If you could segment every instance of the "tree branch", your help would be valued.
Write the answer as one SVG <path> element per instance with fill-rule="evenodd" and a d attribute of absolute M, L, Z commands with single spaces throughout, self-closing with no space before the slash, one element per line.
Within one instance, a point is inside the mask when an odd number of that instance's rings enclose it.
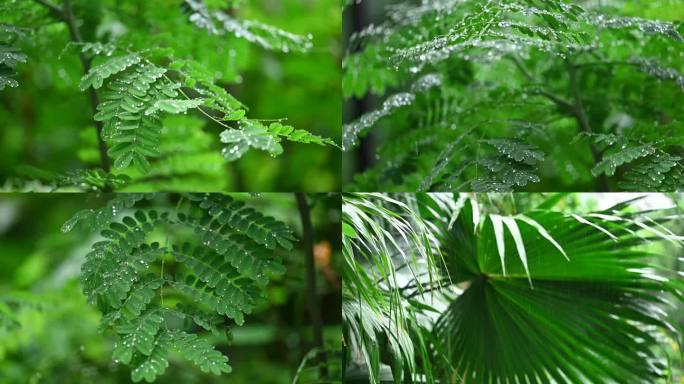
<path fill-rule="evenodd" d="M 545 97 L 554 103 L 563 110 L 568 113 L 574 114 L 574 107 L 571 103 L 556 95 L 544 89 L 535 89 L 535 93 Z M 527 69 L 518 57 L 513 55 L 509 57 L 522 74 L 531 82 L 536 83 L 536 79 L 532 75 Z"/>
<path fill-rule="evenodd" d="M 46 0 L 33 0 L 37 3 L 47 8 L 51 14 L 66 24 L 72 41 L 79 44 L 84 43 L 79 30 L 71 7 L 70 0 L 64 0 L 62 9 L 51 3 Z M 95 126 L 97 133 L 101 167 L 108 173 L 110 170 L 110 161 L 107 152 L 107 147 L 102 137 L 103 123 L 98 121 L 94 121 Z M 99 103 L 99 99 L 95 89 L 89 88 L 89 99 L 94 116 L 97 111 L 97 107 Z M 89 73 L 91 66 L 91 60 L 82 51 L 79 56 L 85 74 Z"/>
<path fill-rule="evenodd" d="M 574 103 L 575 116 L 581 130 L 586 133 L 590 134 L 594 133 L 589 123 L 582 101 L 581 93 L 577 79 L 577 74 L 575 65 L 568 60 L 567 65 L 569 73 L 571 90 L 574 97 Z M 610 189 L 607 177 L 603 172 L 599 177 L 599 192 L 606 192 Z M 602 161 L 602 155 L 594 143 L 590 141 L 590 149 L 596 165 Z"/>
<path fill-rule="evenodd" d="M 568 69 L 570 77 L 570 85 L 574 103 L 571 103 L 556 95 L 544 89 L 539 89 L 534 92 L 545 97 L 553 102 L 560 108 L 571 115 L 576 119 L 581 131 L 588 133 L 593 133 L 582 102 L 581 94 L 577 78 L 576 68 L 574 64 L 567 62 Z M 522 74 L 531 82 L 536 82 L 534 77 L 527 69 L 517 56 L 513 55 L 510 58 Z M 599 191 L 609 191 L 610 188 L 607 177 L 604 173 L 599 176 Z M 596 165 L 602 160 L 602 155 L 594 143 L 590 143 L 590 149 Z"/>
<path fill-rule="evenodd" d="M 62 9 L 61 9 L 55 5 L 45 0 L 35 0 L 33 1 L 43 6 L 49 10 L 53 15 L 61 20 L 64 20 L 64 15 Z"/>
<path fill-rule="evenodd" d="M 638 66 L 639 64 L 633 62 L 625 61 L 593 61 L 591 62 L 576 63 L 572 65 L 576 68 L 592 66 L 613 66 L 617 65 L 632 66 Z"/>
<path fill-rule="evenodd" d="M 63 9 L 64 19 L 68 27 L 72 41 L 79 43 L 84 43 L 75 20 L 70 4 L 70 0 L 64 0 L 63 5 Z M 101 167 L 108 173 L 110 169 L 110 162 L 107 153 L 107 147 L 102 137 L 103 124 L 99 121 L 94 121 L 97 133 Z M 97 107 L 99 104 L 99 99 L 96 91 L 92 86 L 89 90 L 89 98 L 93 115 L 97 112 Z M 82 51 L 79 55 L 83 68 L 85 74 L 89 73 L 91 66 L 91 59 L 86 56 Z"/>
<path fill-rule="evenodd" d="M 297 202 L 303 229 L 303 236 L 302 243 L 305 249 L 305 257 L 307 288 L 307 298 L 314 336 L 315 347 L 319 348 L 320 352 L 324 350 L 323 339 L 323 329 L 316 284 L 316 273 L 315 269 L 313 248 L 314 234 L 310 213 L 310 208 L 305 194 L 298 191 L 295 195 Z M 325 365 L 326 357 L 324 353 L 319 356 L 320 370 L 321 377 L 327 377 L 327 370 Z"/>

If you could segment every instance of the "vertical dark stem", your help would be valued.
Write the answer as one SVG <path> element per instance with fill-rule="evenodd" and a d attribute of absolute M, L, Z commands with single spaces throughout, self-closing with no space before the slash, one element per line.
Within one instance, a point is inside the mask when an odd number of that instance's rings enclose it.
<path fill-rule="evenodd" d="M 314 336 L 314 343 L 320 352 L 317 362 L 321 363 L 320 368 L 321 377 L 327 377 L 327 369 L 325 365 L 326 356 L 323 352 L 323 331 L 322 322 L 316 285 L 316 276 L 313 247 L 314 235 L 310 212 L 310 208 L 305 194 L 301 192 L 295 193 L 303 229 L 303 237 L 302 242 L 305 249 L 305 258 L 307 289 L 307 298 Z"/>
<path fill-rule="evenodd" d="M 62 10 L 58 7 L 46 0 L 34 0 L 39 4 L 47 8 L 53 16 L 62 21 L 67 25 L 69 32 L 71 41 L 78 43 L 84 43 L 79 30 L 70 4 L 70 0 L 64 0 Z M 102 138 L 102 131 L 103 127 L 102 123 L 98 121 L 94 121 L 95 126 L 97 133 L 101 166 L 107 173 L 110 169 L 110 162 L 107 153 L 107 147 Z M 94 116 L 97 111 L 97 106 L 99 103 L 98 95 L 95 89 L 89 88 L 89 99 Z M 91 60 L 85 54 L 80 52 L 79 57 L 83 67 L 84 73 L 88 73 L 91 67 Z"/>
<path fill-rule="evenodd" d="M 581 93 L 578 82 L 576 68 L 572 62 L 568 61 L 567 64 L 570 80 L 570 84 L 574 99 L 574 113 L 581 130 L 586 133 L 591 134 L 593 131 L 589 123 L 582 101 Z M 599 177 L 598 184 L 599 192 L 608 192 L 610 188 L 607 177 L 603 172 Z M 590 140 L 590 148 L 595 164 L 597 164 L 602 161 L 602 155 L 594 143 Z"/>
<path fill-rule="evenodd" d="M 358 163 L 356 167 L 359 173 L 371 167 L 374 161 L 373 156 L 373 134 L 371 133 L 363 140 L 359 140 L 358 154 L 357 159 Z M 351 27 L 353 31 L 359 31 L 363 29 L 367 22 L 367 6 L 365 1 L 355 2 L 349 7 L 348 12 L 351 12 Z M 371 108 L 369 96 L 365 95 L 361 99 L 354 98 L 352 103 L 354 118 L 356 118 L 367 112 Z"/>
<path fill-rule="evenodd" d="M 64 0 L 63 5 L 63 21 L 67 24 L 70 34 L 71 40 L 77 43 L 82 43 L 83 41 L 71 8 L 70 0 Z M 102 137 L 103 124 L 99 121 L 94 121 L 97 132 L 99 152 L 102 169 L 108 172 L 110 169 L 110 162 L 107 153 L 107 147 Z M 89 98 L 93 115 L 97 112 L 97 108 L 99 101 L 97 93 L 95 89 L 91 87 L 89 90 Z M 89 73 L 91 66 L 91 59 L 82 52 L 79 55 L 83 67 L 84 73 Z"/>

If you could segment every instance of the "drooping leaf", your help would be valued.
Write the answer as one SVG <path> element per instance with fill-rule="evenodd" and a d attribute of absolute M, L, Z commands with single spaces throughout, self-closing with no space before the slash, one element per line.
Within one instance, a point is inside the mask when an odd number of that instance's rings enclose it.
<path fill-rule="evenodd" d="M 93 67 L 81 80 L 79 87 L 83 91 L 91 87 L 96 89 L 100 88 L 105 80 L 114 75 L 121 72 L 134 65 L 140 63 L 141 59 L 137 54 L 129 54 L 127 55 L 114 57 L 109 59 L 103 63 Z"/>
<path fill-rule="evenodd" d="M 656 150 L 653 146 L 649 144 L 639 146 L 623 148 L 612 154 L 604 156 L 603 160 L 592 169 L 592 174 L 597 176 L 603 173 L 609 176 L 614 175 L 617 167 L 631 162 L 642 157 L 645 157 L 653 154 Z"/>
<path fill-rule="evenodd" d="M 222 154 L 227 161 L 234 161 L 242 157 L 249 149 L 254 148 L 266 151 L 272 156 L 276 156 L 282 153 L 283 149 L 274 136 L 269 132 L 267 128 L 260 124 L 252 121 L 248 121 L 242 125 L 242 129 L 228 129 L 223 131 L 220 136 L 221 142 L 231 145 L 222 149 Z"/>
<path fill-rule="evenodd" d="M 149 107 L 145 110 L 145 115 L 150 115 L 160 111 L 175 114 L 182 113 L 186 113 L 188 109 L 193 109 L 203 104 L 204 100 L 202 99 L 185 100 L 167 99 L 162 99 L 156 101 Z"/>

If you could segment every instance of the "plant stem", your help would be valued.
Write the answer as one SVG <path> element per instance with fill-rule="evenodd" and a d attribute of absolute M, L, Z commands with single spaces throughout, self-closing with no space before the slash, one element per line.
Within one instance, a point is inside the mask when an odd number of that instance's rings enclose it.
<path fill-rule="evenodd" d="M 51 14 L 65 23 L 68 28 L 71 40 L 78 44 L 84 43 L 79 30 L 70 4 L 70 0 L 64 0 L 62 9 L 51 3 L 46 0 L 33 0 L 37 3 L 47 8 Z M 110 172 L 110 161 L 107 152 L 107 147 L 102 137 L 102 132 L 103 126 L 102 122 L 94 121 L 97 134 L 101 166 L 105 172 Z M 97 111 L 97 107 L 99 103 L 99 99 L 96 90 L 91 87 L 89 90 L 89 99 L 94 116 Z M 82 52 L 78 55 L 82 64 L 84 73 L 89 73 L 91 66 L 91 59 Z"/>
<path fill-rule="evenodd" d="M 296 192 L 295 195 L 302 224 L 303 230 L 303 236 L 302 243 L 305 249 L 305 259 L 307 287 L 307 299 L 309 306 L 309 312 L 313 329 L 315 347 L 323 352 L 323 330 L 316 284 L 316 276 L 313 247 L 314 235 L 310 212 L 310 208 L 305 194 L 301 192 Z M 320 374 L 322 379 L 327 376 L 327 369 L 325 365 L 326 358 L 325 354 L 321 352 L 318 358 L 320 364 Z"/>
<path fill-rule="evenodd" d="M 582 101 L 581 93 L 578 82 L 576 69 L 573 63 L 568 61 L 567 64 L 570 80 L 570 84 L 574 99 L 574 113 L 581 130 L 588 134 L 594 133 L 589 123 Z M 608 192 L 610 189 L 607 177 L 603 172 L 599 177 L 598 183 L 599 192 Z M 590 141 L 590 149 L 596 165 L 602 161 L 602 155 L 594 143 Z"/>
<path fill-rule="evenodd" d="M 555 103 L 558 107 L 567 112 L 573 113 L 574 107 L 571 103 L 556 95 L 544 89 L 540 89 L 535 90 L 538 94 L 545 97 Z M 537 82 L 532 75 L 517 56 L 509 56 L 515 65 L 519 70 L 528 80 L 532 82 Z"/>
<path fill-rule="evenodd" d="M 63 12 L 60 8 L 55 5 L 52 4 L 45 0 L 34 0 L 34 1 L 43 6 L 47 8 L 54 16 L 63 20 Z"/>

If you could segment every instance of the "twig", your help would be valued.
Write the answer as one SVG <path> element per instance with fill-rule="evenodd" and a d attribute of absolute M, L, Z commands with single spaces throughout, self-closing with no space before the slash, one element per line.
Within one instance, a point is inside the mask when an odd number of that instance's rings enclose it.
<path fill-rule="evenodd" d="M 590 66 L 599 66 L 603 65 L 612 66 L 616 65 L 633 66 L 637 66 L 640 64 L 636 63 L 627 61 L 592 61 L 594 62 L 589 62 L 577 63 L 573 64 L 575 68 L 585 67 Z"/>
<path fill-rule="evenodd" d="M 574 96 L 574 107 L 576 119 L 582 131 L 588 134 L 592 134 L 593 132 L 588 119 L 583 105 L 581 93 L 577 79 L 576 68 L 573 63 L 568 61 L 567 66 L 569 73 L 571 90 Z M 596 165 L 602 161 L 602 155 L 594 143 L 590 141 L 590 149 Z M 603 172 L 599 177 L 599 192 L 605 192 L 609 191 L 609 185 L 607 177 Z"/>
<path fill-rule="evenodd" d="M 45 7 L 55 16 L 61 19 L 62 20 L 64 20 L 64 15 L 62 9 L 61 9 L 55 5 L 45 0 L 33 0 L 37 3 Z"/>
<path fill-rule="evenodd" d="M 544 89 L 541 88 L 534 91 L 538 94 L 545 97 L 553 102 L 567 112 L 572 113 L 574 112 L 574 107 L 571 103 L 556 95 Z M 527 69 L 521 61 L 517 56 L 509 56 L 515 65 L 526 78 L 531 82 L 536 82 L 536 80 L 533 76 Z"/>
<path fill-rule="evenodd" d="M 64 22 L 68 28 L 71 40 L 76 43 L 80 44 L 84 42 L 79 31 L 69 0 L 64 0 L 62 9 L 51 3 L 46 0 L 33 0 L 37 3 L 45 7 L 57 18 Z M 102 137 L 103 124 L 99 121 L 94 121 L 97 134 L 101 166 L 105 172 L 110 172 L 110 161 L 107 152 L 107 147 Z M 96 91 L 92 86 L 89 90 L 89 99 L 94 116 L 97 111 L 97 107 L 99 103 L 99 99 Z M 82 51 L 79 56 L 85 74 L 89 73 L 91 66 L 91 59 L 86 56 Z"/>
<path fill-rule="evenodd" d="M 297 202 L 303 229 L 303 236 L 302 243 L 305 249 L 305 257 L 307 288 L 307 299 L 309 306 L 309 312 L 314 333 L 314 339 L 315 347 L 322 351 L 323 349 L 323 330 L 316 284 L 316 274 L 314 260 L 313 245 L 314 235 L 310 212 L 310 208 L 305 194 L 301 192 L 296 192 L 295 195 Z M 327 377 L 327 369 L 323 363 L 320 367 L 321 377 Z M 318 359 L 319 363 L 326 361 L 325 353 L 321 353 Z"/>
<path fill-rule="evenodd" d="M 196 108 L 203 114 L 218 124 L 228 129 L 235 129 L 220 121 L 205 111 L 200 107 Z M 188 96 L 180 87 L 178 90 L 185 98 L 189 100 L 194 100 Z M 168 76 L 164 75 L 163 75 L 167 80 L 172 81 Z"/>

